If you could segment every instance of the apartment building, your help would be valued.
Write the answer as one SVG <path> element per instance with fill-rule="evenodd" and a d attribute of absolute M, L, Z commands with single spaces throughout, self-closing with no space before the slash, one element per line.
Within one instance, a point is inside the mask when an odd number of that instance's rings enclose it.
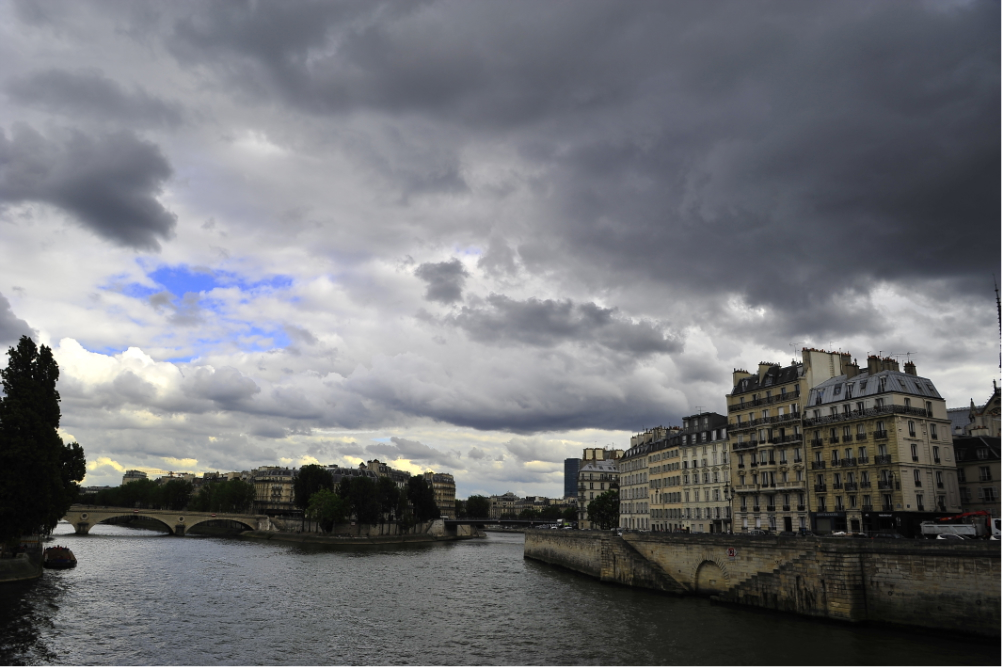
<path fill-rule="evenodd" d="M 616 462 L 619 474 L 620 512 L 620 527 L 631 530 L 650 530 L 650 483 L 648 471 L 650 456 L 653 452 L 653 443 L 664 438 L 667 431 L 662 426 L 631 437 L 631 445 Z"/>
<path fill-rule="evenodd" d="M 455 481 L 453 475 L 448 473 L 443 473 L 425 472 L 423 476 L 428 484 L 433 490 L 436 504 L 443 519 L 456 519 L 456 514 L 455 508 L 456 488 Z"/>
<path fill-rule="evenodd" d="M 296 473 L 296 468 L 272 466 L 266 466 L 251 471 L 251 480 L 255 489 L 254 512 L 272 515 L 289 515 L 301 513 L 294 505 L 294 484 Z"/>
<path fill-rule="evenodd" d="M 895 530 L 906 535 L 917 534 L 919 522 L 961 511 L 960 496 L 952 444 L 951 425 L 945 404 L 931 380 L 917 375 L 915 365 L 909 362 L 902 373 L 895 359 L 869 356 L 866 371 L 843 359 L 842 373 L 815 385 L 808 393 L 802 424 L 809 441 L 811 473 L 810 497 L 812 528 L 817 533 Z"/>
<path fill-rule="evenodd" d="M 587 506 L 598 495 L 614 487 L 618 487 L 619 479 L 619 473 L 616 461 L 624 454 L 623 450 L 612 449 L 584 448 L 578 475 L 578 493 L 577 497 L 578 529 L 590 529 L 592 525 L 587 514 Z"/>
<path fill-rule="evenodd" d="M 681 527 L 689 532 L 708 533 L 729 532 L 732 528 L 732 510 L 730 500 L 730 457 L 728 449 L 728 417 L 714 412 L 702 412 L 683 418 L 683 426 L 678 433 L 679 460 L 681 464 L 681 506 L 682 512 Z"/>
<path fill-rule="evenodd" d="M 682 531 L 681 521 L 684 514 L 684 507 L 682 491 L 681 452 L 681 427 L 675 426 L 664 430 L 663 435 L 651 443 L 651 450 L 648 456 L 648 470 L 650 482 L 650 510 L 651 530 L 659 532 Z"/>
<path fill-rule="evenodd" d="M 1000 437 L 973 436 L 971 437 L 955 437 L 953 441 L 962 509 L 966 512 L 986 511 L 993 517 L 1000 517 L 1000 486 L 1002 478 L 1002 465 L 1000 465 Z"/>
<path fill-rule="evenodd" d="M 806 530 L 810 527 L 809 496 L 801 406 L 801 396 L 818 384 L 842 373 L 842 365 L 849 362 L 849 355 L 808 348 L 801 351 L 801 360 L 785 367 L 775 363 L 760 362 L 756 375 L 736 368 L 733 377 L 734 390 L 727 395 L 729 444 L 732 455 L 731 480 L 735 518 L 734 531 L 764 530 L 770 532 Z"/>

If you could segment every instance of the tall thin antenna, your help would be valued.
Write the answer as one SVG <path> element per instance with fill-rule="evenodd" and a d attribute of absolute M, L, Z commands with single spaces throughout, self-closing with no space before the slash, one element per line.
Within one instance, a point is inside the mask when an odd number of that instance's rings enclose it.
<path fill-rule="evenodd" d="M 1002 301 L 1000 301 L 1000 292 L 998 282 L 993 274 L 993 280 L 996 297 L 998 318 L 1000 341 L 1000 369 L 1002 369 Z"/>

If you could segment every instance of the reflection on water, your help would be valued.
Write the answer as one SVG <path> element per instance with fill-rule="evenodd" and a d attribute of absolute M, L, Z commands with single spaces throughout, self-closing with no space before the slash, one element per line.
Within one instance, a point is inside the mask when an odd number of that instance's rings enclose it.
<path fill-rule="evenodd" d="M 60 525 L 58 539 L 74 551 L 80 564 L 74 570 L 48 571 L 40 582 L 0 587 L 0 664 L 665 664 L 999 664 L 999 645 L 937 638 L 918 633 L 826 623 L 797 617 L 712 605 L 705 599 L 672 597 L 605 584 L 523 558 L 521 534 L 492 534 L 486 540 L 394 547 L 372 546 L 350 551 L 204 537 L 176 538 L 144 530 L 99 525 L 86 537 L 73 536 L 68 525 Z"/>

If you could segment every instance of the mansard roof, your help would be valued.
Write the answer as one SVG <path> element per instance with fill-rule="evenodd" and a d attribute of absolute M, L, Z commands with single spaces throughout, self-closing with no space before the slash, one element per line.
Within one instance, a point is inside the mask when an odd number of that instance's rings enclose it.
<path fill-rule="evenodd" d="M 772 366 L 760 377 L 754 373 L 748 377 L 739 379 L 733 388 L 732 395 L 744 394 L 750 392 L 763 390 L 773 386 L 783 385 L 799 380 L 803 374 L 803 364 L 799 364 L 783 367 L 776 365 Z"/>
<path fill-rule="evenodd" d="M 831 403 L 891 392 L 902 393 L 927 398 L 943 399 L 930 379 L 899 371 L 885 370 L 871 375 L 868 371 L 862 371 L 852 378 L 842 375 L 830 379 L 811 389 L 806 407 Z"/>

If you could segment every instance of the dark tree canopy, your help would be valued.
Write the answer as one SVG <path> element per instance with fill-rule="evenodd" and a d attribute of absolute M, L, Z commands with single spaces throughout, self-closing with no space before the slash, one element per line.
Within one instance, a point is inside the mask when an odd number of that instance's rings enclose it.
<path fill-rule="evenodd" d="M 312 495 L 306 511 L 306 516 L 311 520 L 316 520 L 324 532 L 330 533 L 336 524 L 344 522 L 348 512 L 348 506 L 346 501 L 334 491 L 327 489 L 321 489 Z"/>
<path fill-rule="evenodd" d="M 465 508 L 467 517 L 472 518 L 488 518 L 490 515 L 490 500 L 482 495 L 473 495 L 467 499 Z"/>
<path fill-rule="evenodd" d="M 408 497 L 413 507 L 414 517 L 416 521 L 421 522 L 440 518 L 440 511 L 435 501 L 433 488 L 428 484 L 422 475 L 414 475 L 408 481 Z"/>
<path fill-rule="evenodd" d="M 78 482 L 84 478 L 86 464 L 83 450 L 77 442 L 65 446 L 57 432 L 60 420 L 59 394 L 55 387 L 59 377 L 58 366 L 48 346 L 37 347 L 30 337 L 22 336 L 16 348 L 9 348 L 7 367 L 0 370 L 4 395 L 0 399 L 0 541 L 17 540 L 21 535 L 51 530 L 65 514 L 79 492 Z"/>
<path fill-rule="evenodd" d="M 301 467 L 295 478 L 294 485 L 294 505 L 303 510 L 307 508 L 313 494 L 322 489 L 333 490 L 334 486 L 333 476 L 327 469 L 315 464 L 311 464 Z"/>
<path fill-rule="evenodd" d="M 610 529 L 619 525 L 619 495 L 618 490 L 610 489 L 600 495 L 590 502 L 587 508 L 587 512 L 590 520 L 598 525 L 601 529 Z"/>

